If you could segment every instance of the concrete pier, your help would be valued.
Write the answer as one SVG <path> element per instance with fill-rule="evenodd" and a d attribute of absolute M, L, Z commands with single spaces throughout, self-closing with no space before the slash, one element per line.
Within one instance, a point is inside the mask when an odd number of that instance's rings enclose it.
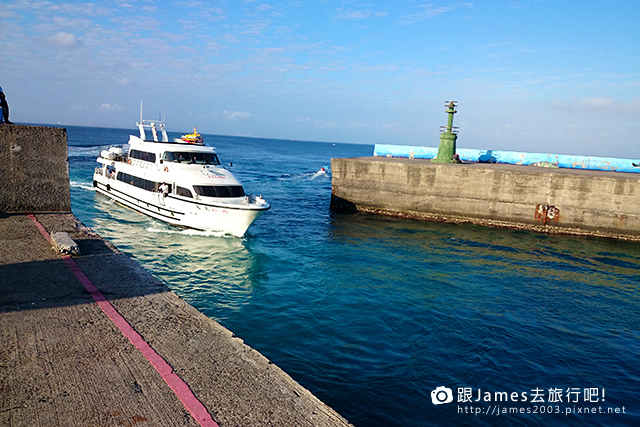
<path fill-rule="evenodd" d="M 601 236 L 640 241 L 640 174 L 633 174 L 598 171 L 484 163 L 438 164 L 422 159 L 372 157 L 364 158 L 332 159 L 332 209 L 339 210 L 368 212 L 417 219 L 446 222 L 471 223 L 489 226 L 532 230 L 549 233 Z"/>
<path fill-rule="evenodd" d="M 107 426 L 126 425 L 175 426 L 346 426 L 350 424 L 279 368 L 232 333 L 185 302 L 136 263 L 81 223 L 68 210 L 69 202 L 63 194 L 52 206 L 34 204 L 34 208 L 49 210 L 56 206 L 62 211 L 31 214 L 20 211 L 30 206 L 29 196 L 36 202 L 40 195 L 38 183 L 30 183 L 35 192 L 19 198 L 3 193 L 0 205 L 0 426 Z M 9 154 L 14 140 L 8 137 L 6 131 L 34 135 L 33 129 L 19 125 L 12 129 L 0 125 L 0 153 Z M 60 245 L 49 238 L 56 232 L 76 243 L 79 255 L 73 257 L 59 252 Z M 25 141 L 19 146 L 43 147 L 43 141 Z M 56 165 L 66 167 L 66 140 L 64 136 L 64 159 L 59 159 Z M 45 127 L 35 133 L 50 137 Z M 3 180 L 13 175 L 3 169 Z M 64 171 L 56 170 L 51 173 L 65 175 Z"/>

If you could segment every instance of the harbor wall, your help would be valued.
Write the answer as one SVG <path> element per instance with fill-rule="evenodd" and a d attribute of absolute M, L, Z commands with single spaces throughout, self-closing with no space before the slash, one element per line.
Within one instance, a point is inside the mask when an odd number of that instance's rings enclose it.
<path fill-rule="evenodd" d="M 462 161 L 489 163 L 499 163 L 523 165 L 546 163 L 550 166 L 555 167 L 577 169 L 611 171 L 635 173 L 640 173 L 640 167 L 635 167 L 634 163 L 639 164 L 639 160 L 609 157 L 584 156 L 542 153 L 519 152 L 496 150 L 485 150 L 457 148 L 456 152 Z M 376 144 L 374 148 L 374 157 L 390 157 L 420 159 L 432 159 L 437 155 L 438 147 L 407 146 L 398 145 Z"/>
<path fill-rule="evenodd" d="M 640 175 L 623 173 L 483 163 L 437 164 L 427 160 L 380 157 L 332 159 L 332 189 L 331 206 L 333 210 L 369 212 L 415 219 L 449 222 L 468 222 L 489 226 L 526 229 L 553 233 L 607 236 L 631 240 L 640 240 Z"/>
<path fill-rule="evenodd" d="M 15 125 L 0 125 L 0 211 L 11 212 L 71 212 L 66 129 L 61 128 Z"/>

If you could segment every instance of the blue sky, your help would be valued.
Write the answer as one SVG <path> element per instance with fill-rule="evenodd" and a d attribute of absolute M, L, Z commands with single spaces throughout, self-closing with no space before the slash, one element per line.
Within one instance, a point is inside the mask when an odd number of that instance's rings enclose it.
<path fill-rule="evenodd" d="M 640 0 L 588 1 L 559 0 L 485 1 L 426 1 L 274 0 L 198 1 L 108 0 L 95 3 L 5 0 L 0 10 L 0 84 L 7 95 L 13 122 L 122 127 L 133 129 L 143 100 L 145 118 L 156 118 L 163 111 L 169 130 L 188 131 L 194 124 L 203 133 L 339 142 L 438 146 L 438 128 L 446 123 L 445 101 L 454 99 L 460 102 L 454 125 L 461 127 L 457 147 L 640 158 Z"/>

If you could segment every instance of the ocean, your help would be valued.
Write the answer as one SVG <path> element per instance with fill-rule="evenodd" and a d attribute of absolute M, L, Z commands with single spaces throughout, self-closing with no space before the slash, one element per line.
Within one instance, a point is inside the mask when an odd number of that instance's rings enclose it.
<path fill-rule="evenodd" d="M 273 207 L 240 238 L 218 236 L 170 226 L 116 204 L 92 190 L 92 175 L 100 150 L 125 143 L 138 129 L 113 129 L 67 126 L 72 212 L 85 224 L 116 245 L 198 310 L 224 325 L 357 426 L 512 425 L 640 425 L 640 244 L 606 239 L 544 235 L 530 232 L 414 221 L 363 214 L 334 213 L 329 209 L 331 190 L 330 158 L 373 155 L 373 145 L 315 142 L 209 135 L 202 135 L 244 185 L 246 193 L 261 194 Z"/>

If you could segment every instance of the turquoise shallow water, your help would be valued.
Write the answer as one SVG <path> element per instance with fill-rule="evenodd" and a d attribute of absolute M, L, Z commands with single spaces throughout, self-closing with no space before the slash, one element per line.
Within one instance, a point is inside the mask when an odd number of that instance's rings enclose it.
<path fill-rule="evenodd" d="M 223 162 L 229 162 L 249 193 L 262 194 L 273 208 L 255 223 L 243 239 L 209 236 L 165 225 L 110 202 L 92 190 L 91 177 L 99 150 L 126 142 L 132 130 L 68 127 L 73 213 L 136 260 L 199 310 L 223 324 L 358 426 L 483 425 L 640 425 L 638 357 L 640 353 L 640 244 L 603 239 L 549 236 L 519 231 L 489 229 L 474 226 L 426 223 L 358 214 L 341 214 L 330 212 L 331 176 L 317 172 L 335 157 L 370 156 L 373 146 L 290 141 L 204 135 L 206 143 L 217 147 Z M 452 401 L 446 404 L 446 392 L 432 394 L 440 385 L 452 389 Z"/>

